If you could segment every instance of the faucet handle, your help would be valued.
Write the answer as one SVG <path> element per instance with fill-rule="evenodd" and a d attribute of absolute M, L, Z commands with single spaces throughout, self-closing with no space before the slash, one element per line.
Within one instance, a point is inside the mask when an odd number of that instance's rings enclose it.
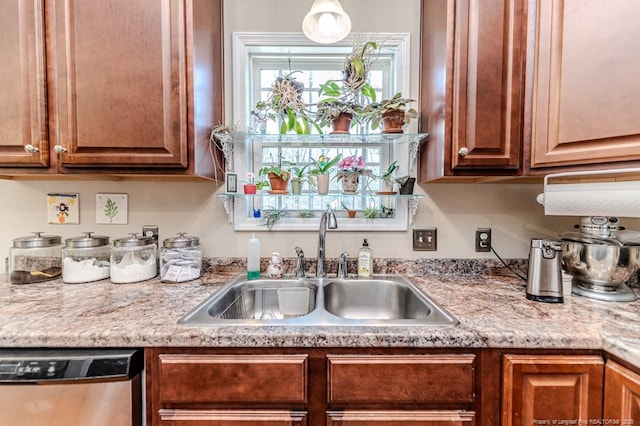
<path fill-rule="evenodd" d="M 348 254 L 347 252 L 343 252 L 339 257 L 338 263 L 338 267 L 337 278 L 346 278 L 348 277 L 347 268 L 347 258 Z"/>
<path fill-rule="evenodd" d="M 294 249 L 294 250 L 297 256 L 296 266 L 294 276 L 296 278 L 305 278 L 306 274 L 304 268 L 304 253 L 301 247 L 297 246 Z"/>

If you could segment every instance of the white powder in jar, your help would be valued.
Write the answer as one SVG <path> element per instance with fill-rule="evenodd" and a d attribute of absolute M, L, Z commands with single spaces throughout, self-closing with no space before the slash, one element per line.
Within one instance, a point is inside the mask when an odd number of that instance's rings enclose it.
<path fill-rule="evenodd" d="M 68 283 L 84 283 L 109 278 L 110 274 L 110 265 L 108 261 L 100 260 L 93 258 L 85 259 L 77 261 L 69 257 L 64 257 L 62 265 L 62 274 L 63 282 Z"/>
<path fill-rule="evenodd" d="M 147 280 L 153 278 L 157 275 L 157 262 L 155 256 L 150 256 L 147 260 L 134 257 L 133 253 L 130 252 L 125 254 L 119 263 L 111 262 L 110 278 L 113 283 L 129 283 Z"/>

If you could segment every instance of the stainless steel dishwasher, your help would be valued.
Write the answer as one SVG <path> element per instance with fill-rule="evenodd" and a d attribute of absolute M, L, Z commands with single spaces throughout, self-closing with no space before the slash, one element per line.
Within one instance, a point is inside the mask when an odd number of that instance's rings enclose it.
<path fill-rule="evenodd" d="M 40 425 L 45 426 L 102 426 L 123 426 L 140 425 L 142 421 L 142 377 L 143 355 L 141 350 L 129 349 L 67 349 L 61 350 L 39 349 L 6 349 L 0 351 L 0 426 Z"/>

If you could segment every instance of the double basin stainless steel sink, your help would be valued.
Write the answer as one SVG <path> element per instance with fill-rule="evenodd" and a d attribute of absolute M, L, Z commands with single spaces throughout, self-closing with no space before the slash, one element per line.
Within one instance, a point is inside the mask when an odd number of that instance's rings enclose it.
<path fill-rule="evenodd" d="M 454 317 L 406 278 L 396 275 L 382 275 L 367 279 L 349 278 L 345 279 L 331 278 L 271 279 L 247 280 L 246 275 L 238 275 L 210 297 L 201 303 L 179 320 L 179 324 L 204 326 L 211 325 L 281 325 L 319 326 L 326 325 L 431 326 L 455 325 L 459 322 Z"/>

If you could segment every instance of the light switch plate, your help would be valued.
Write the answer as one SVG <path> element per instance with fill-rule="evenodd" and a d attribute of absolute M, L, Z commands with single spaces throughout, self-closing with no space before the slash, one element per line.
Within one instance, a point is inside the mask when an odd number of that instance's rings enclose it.
<path fill-rule="evenodd" d="M 413 251 L 437 251 L 437 228 L 428 228 L 424 229 L 413 229 Z"/>

